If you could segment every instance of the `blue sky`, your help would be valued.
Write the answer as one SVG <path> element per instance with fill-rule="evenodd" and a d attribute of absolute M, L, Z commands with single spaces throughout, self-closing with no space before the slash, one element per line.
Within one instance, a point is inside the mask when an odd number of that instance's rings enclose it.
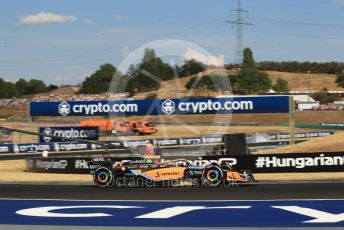
<path fill-rule="evenodd" d="M 230 24 L 223 22 L 235 20 L 230 10 L 236 8 L 236 0 L 176 0 L 172 1 L 144 0 L 101 0 L 97 1 L 85 0 L 2 0 L 0 10 L 0 77 L 10 81 L 15 81 L 20 78 L 37 78 L 53 84 L 76 84 L 81 82 L 103 63 L 111 63 L 118 67 L 127 54 L 146 43 L 161 39 L 182 39 L 199 45 L 215 56 L 223 55 L 225 64 L 234 61 L 235 31 Z M 344 61 L 344 0 L 242 0 L 243 8 L 249 12 L 244 18 L 255 25 L 245 27 L 245 45 L 252 48 L 257 61 L 271 60 L 282 61 L 287 60 L 310 61 Z"/>

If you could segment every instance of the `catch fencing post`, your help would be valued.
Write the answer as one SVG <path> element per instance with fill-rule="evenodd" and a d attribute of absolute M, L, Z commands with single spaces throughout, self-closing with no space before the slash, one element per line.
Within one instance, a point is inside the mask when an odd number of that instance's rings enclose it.
<path fill-rule="evenodd" d="M 295 108 L 293 96 L 290 96 L 289 99 L 289 119 L 290 135 L 290 145 L 296 144 L 295 143 L 295 112 Z"/>

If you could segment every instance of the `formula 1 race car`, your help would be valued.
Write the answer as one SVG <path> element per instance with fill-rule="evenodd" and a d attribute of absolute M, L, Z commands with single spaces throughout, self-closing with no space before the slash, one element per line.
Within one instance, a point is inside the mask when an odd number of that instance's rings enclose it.
<path fill-rule="evenodd" d="M 224 162 L 220 165 L 216 163 L 213 163 L 207 166 L 194 166 L 188 161 L 184 159 L 180 159 L 162 162 L 160 163 L 155 163 L 150 159 L 143 159 L 117 163 L 110 159 L 100 158 L 98 159 L 93 159 L 89 162 L 89 168 L 92 175 L 94 183 L 99 187 L 143 187 L 172 186 L 205 186 L 209 187 L 226 186 L 241 183 L 246 183 L 255 181 L 253 174 L 248 170 L 235 171 L 228 163 Z"/>

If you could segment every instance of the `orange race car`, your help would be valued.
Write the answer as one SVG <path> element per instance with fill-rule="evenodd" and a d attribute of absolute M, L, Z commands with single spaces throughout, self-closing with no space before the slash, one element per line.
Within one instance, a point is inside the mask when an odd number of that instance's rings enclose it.
<path fill-rule="evenodd" d="M 188 160 L 182 159 L 167 161 L 159 163 L 154 163 L 152 159 L 141 159 L 117 163 L 111 159 L 101 158 L 99 159 L 92 159 L 89 163 L 89 167 L 95 184 L 100 187 L 135 187 L 142 186 L 146 187 L 167 186 L 206 186 L 210 187 L 225 186 L 241 183 L 253 182 L 255 179 L 251 171 L 247 170 L 235 171 L 228 163 L 224 162 L 220 165 L 216 163 L 213 163 L 207 166 L 193 166 Z"/>

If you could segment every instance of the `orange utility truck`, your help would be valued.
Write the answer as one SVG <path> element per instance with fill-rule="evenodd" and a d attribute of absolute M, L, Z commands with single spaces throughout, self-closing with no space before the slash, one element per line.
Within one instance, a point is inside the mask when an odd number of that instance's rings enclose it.
<path fill-rule="evenodd" d="M 128 135 L 149 135 L 157 132 L 156 124 L 154 123 L 143 120 L 118 121 L 104 120 L 86 120 L 80 122 L 80 126 L 97 126 L 101 132 L 108 134 L 110 133 L 114 135 L 121 135 L 119 136 Z"/>

